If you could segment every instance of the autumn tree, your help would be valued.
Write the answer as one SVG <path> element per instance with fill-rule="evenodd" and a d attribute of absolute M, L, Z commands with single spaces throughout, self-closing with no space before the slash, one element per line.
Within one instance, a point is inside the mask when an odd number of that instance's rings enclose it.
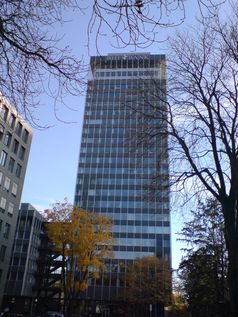
<path fill-rule="evenodd" d="M 126 301 L 137 304 L 153 304 L 162 303 L 166 305 L 170 303 L 171 297 L 171 273 L 169 265 L 167 262 L 154 256 L 147 256 L 145 257 L 139 258 L 132 262 L 126 269 L 126 288 L 124 293 L 122 294 L 126 300 Z"/>
<path fill-rule="evenodd" d="M 184 34 L 178 34 L 176 39 L 171 42 L 171 52 L 169 56 L 167 97 L 158 85 L 154 82 L 154 99 L 161 102 L 149 103 L 147 108 L 152 110 L 148 113 L 143 113 L 136 105 L 132 105 L 136 111 L 158 122 L 157 125 L 144 125 L 140 134 L 143 134 L 148 145 L 159 135 L 169 134 L 170 142 L 169 146 L 171 173 L 171 188 L 182 194 L 186 199 L 197 198 L 201 199 L 209 195 L 218 201 L 221 207 L 224 223 L 224 231 L 229 263 L 228 268 L 228 282 L 232 317 L 238 316 L 238 207 L 238 138 L 238 92 L 237 88 L 238 76 L 237 40 L 238 28 L 238 14 L 237 7 L 233 7 L 233 15 L 226 20 L 222 20 L 219 16 L 213 19 L 207 19 L 200 21 L 195 29 L 191 28 Z M 144 91 L 142 97 L 146 103 L 148 91 Z M 161 185 L 158 178 L 155 189 Z M 167 124 L 160 125 L 161 120 Z"/>
<path fill-rule="evenodd" d="M 185 303 L 185 297 L 178 293 L 173 293 L 172 300 L 172 304 L 170 305 L 168 309 L 169 315 L 171 317 L 190 317 L 191 315 L 189 311 L 188 310 L 188 306 L 186 301 Z"/>
<path fill-rule="evenodd" d="M 111 222 L 108 217 L 89 212 L 77 207 L 74 207 L 66 201 L 62 203 L 56 203 L 52 209 L 46 212 L 48 220 L 47 228 L 49 239 L 52 241 L 54 250 L 62 257 L 61 286 L 64 296 L 64 311 L 70 316 L 75 304 L 75 300 L 79 299 L 80 294 L 87 288 L 87 283 L 90 278 L 97 278 L 104 267 L 104 259 L 112 256 L 111 248 L 113 242 L 111 226 Z"/>

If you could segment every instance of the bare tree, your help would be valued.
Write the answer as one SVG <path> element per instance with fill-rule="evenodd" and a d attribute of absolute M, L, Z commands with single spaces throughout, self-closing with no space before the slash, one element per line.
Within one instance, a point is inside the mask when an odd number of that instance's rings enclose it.
<path fill-rule="evenodd" d="M 163 121 L 167 123 L 154 126 L 145 126 L 144 132 L 147 142 L 153 142 L 155 137 L 168 133 L 170 138 L 171 177 L 171 186 L 184 193 L 187 189 L 189 194 L 200 198 L 204 195 L 211 195 L 220 203 L 224 220 L 225 241 L 228 252 L 228 282 L 230 298 L 230 317 L 238 316 L 238 182 L 238 73 L 237 52 L 238 14 L 237 8 L 233 7 L 233 15 L 229 21 L 222 22 L 219 18 L 201 21 L 197 28 L 177 37 L 171 44 L 171 56 L 169 56 L 167 98 L 161 94 L 161 90 L 155 81 L 154 94 L 157 103 L 149 104 L 151 111 L 145 114 L 159 123 Z M 143 98 L 147 98 L 146 93 Z"/>
<path fill-rule="evenodd" d="M 187 15 L 191 14 L 191 12 L 188 13 L 186 7 L 186 0 L 115 0 L 111 1 L 105 0 L 94 0 L 93 8 L 88 30 L 89 38 L 92 31 L 96 29 L 96 44 L 102 39 L 101 35 L 105 35 L 105 30 L 108 30 L 115 40 L 114 45 L 121 48 L 129 45 L 146 48 L 156 41 L 162 41 L 166 39 L 161 36 L 160 28 L 168 28 L 177 26 L 181 24 L 185 21 Z M 194 6 L 197 7 L 201 14 L 214 14 L 216 8 L 227 0 L 194 0 Z"/>
<path fill-rule="evenodd" d="M 68 46 L 62 47 L 61 36 L 57 36 L 55 29 L 59 24 L 64 23 L 64 14 L 66 10 L 77 10 L 81 14 L 92 13 L 88 21 L 88 37 L 90 42 L 96 40 L 96 47 L 98 42 L 105 39 L 105 33 L 115 39 L 118 46 L 123 47 L 128 45 L 141 46 L 147 46 L 161 38 L 157 28 L 174 26 L 183 22 L 185 18 L 185 0 L 116 0 L 112 1 L 102 0 L 95 0 L 91 2 L 75 0 L 47 0 L 43 1 L 37 0 L 2 0 L 0 10 L 0 91 L 30 123 L 38 124 L 34 117 L 34 110 L 39 104 L 40 96 L 43 92 L 51 96 L 53 102 L 63 103 L 66 94 L 80 95 L 84 89 L 85 68 L 81 59 L 73 56 Z M 227 0 L 196 0 L 201 9 L 209 10 Z"/>
<path fill-rule="evenodd" d="M 16 108 L 24 117 L 34 124 L 34 109 L 38 104 L 38 98 L 41 93 L 45 92 L 56 100 L 62 101 L 62 98 L 68 93 L 77 95 L 82 92 L 85 74 L 85 70 L 82 61 L 72 55 L 68 47 L 61 47 L 59 38 L 54 35 L 54 26 L 63 21 L 62 14 L 67 7 L 76 5 L 74 0 L 59 0 L 61 1 L 49 0 L 44 1 L 34 0 L 4 0 L 1 1 L 0 20 L 0 91 Z"/>

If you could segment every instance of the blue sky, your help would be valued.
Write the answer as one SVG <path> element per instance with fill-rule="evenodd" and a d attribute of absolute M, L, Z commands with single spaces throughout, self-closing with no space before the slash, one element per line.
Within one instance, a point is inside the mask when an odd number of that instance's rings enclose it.
<path fill-rule="evenodd" d="M 61 201 L 66 197 L 73 203 L 80 143 L 82 124 L 84 109 L 84 96 L 74 97 L 67 97 L 64 102 L 71 108 L 76 109 L 73 112 L 63 105 L 58 110 L 58 116 L 64 120 L 72 123 L 64 123 L 57 120 L 54 115 L 53 106 L 53 100 L 42 94 L 41 99 L 42 107 L 37 110 L 36 115 L 40 118 L 41 122 L 53 126 L 44 130 L 34 130 L 32 144 L 22 197 L 22 202 L 29 202 L 39 210 L 43 210 L 50 207 L 51 204 L 57 201 Z M 84 58 L 86 62 L 89 62 L 89 54 L 95 56 L 96 52 L 93 39 L 92 39 L 89 51 L 87 47 L 87 38 L 86 34 L 87 28 L 88 15 L 80 16 L 78 12 L 65 12 L 66 19 L 70 21 L 60 26 L 56 30 L 58 34 L 65 34 L 63 42 L 71 47 L 74 54 Z M 177 268 L 181 257 L 181 244 L 177 242 L 175 232 L 178 232 L 183 221 L 179 210 L 172 211 L 172 240 L 173 268 Z M 114 52 L 136 52 L 133 47 L 119 50 L 110 45 L 112 39 L 110 35 L 102 37 L 100 48 L 100 52 L 102 55 Z M 136 49 L 137 52 L 166 53 L 166 42 L 159 44 L 157 43 L 145 49 Z M 188 10 L 186 23 L 173 29 L 169 29 L 170 34 L 182 29 L 187 23 L 191 23 L 195 9 L 191 6 Z M 161 33 L 162 38 L 166 38 L 168 30 L 162 28 Z M 191 5 L 195 4 L 195 0 L 191 0 Z"/>

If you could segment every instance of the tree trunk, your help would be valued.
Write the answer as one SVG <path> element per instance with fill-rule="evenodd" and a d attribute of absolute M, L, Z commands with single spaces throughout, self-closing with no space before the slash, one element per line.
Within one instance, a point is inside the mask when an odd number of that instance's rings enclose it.
<path fill-rule="evenodd" d="M 238 230 L 237 207 L 237 203 L 235 200 L 234 204 L 229 204 L 230 206 L 223 207 L 223 211 L 225 220 L 225 236 L 226 244 L 228 252 L 228 282 L 229 292 L 230 310 L 227 316 L 234 317 L 238 317 Z"/>

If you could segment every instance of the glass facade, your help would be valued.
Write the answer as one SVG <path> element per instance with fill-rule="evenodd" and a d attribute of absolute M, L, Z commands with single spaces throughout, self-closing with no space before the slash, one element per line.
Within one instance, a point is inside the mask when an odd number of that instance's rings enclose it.
<path fill-rule="evenodd" d="M 163 100 L 166 90 L 166 63 L 164 55 L 151 55 L 147 53 L 141 54 L 111 54 L 107 56 L 91 57 L 91 71 L 88 83 L 84 120 L 75 194 L 75 204 L 87 210 L 107 215 L 112 218 L 114 235 L 116 240 L 114 247 L 114 258 L 108 261 L 108 268 L 104 273 L 101 279 L 91 282 L 87 296 L 91 298 L 107 299 L 118 293 L 120 287 L 124 287 L 123 273 L 128 263 L 136 258 L 151 255 L 156 255 L 170 261 L 170 226 L 168 173 L 167 132 L 166 123 L 151 114 L 151 110 L 164 106 Z M 151 143 L 148 139 L 148 130 L 159 127 L 166 133 L 159 133 Z M 154 195 L 150 189 L 154 183 L 155 178 L 160 185 Z M 160 98 L 155 97 L 159 90 Z"/>

